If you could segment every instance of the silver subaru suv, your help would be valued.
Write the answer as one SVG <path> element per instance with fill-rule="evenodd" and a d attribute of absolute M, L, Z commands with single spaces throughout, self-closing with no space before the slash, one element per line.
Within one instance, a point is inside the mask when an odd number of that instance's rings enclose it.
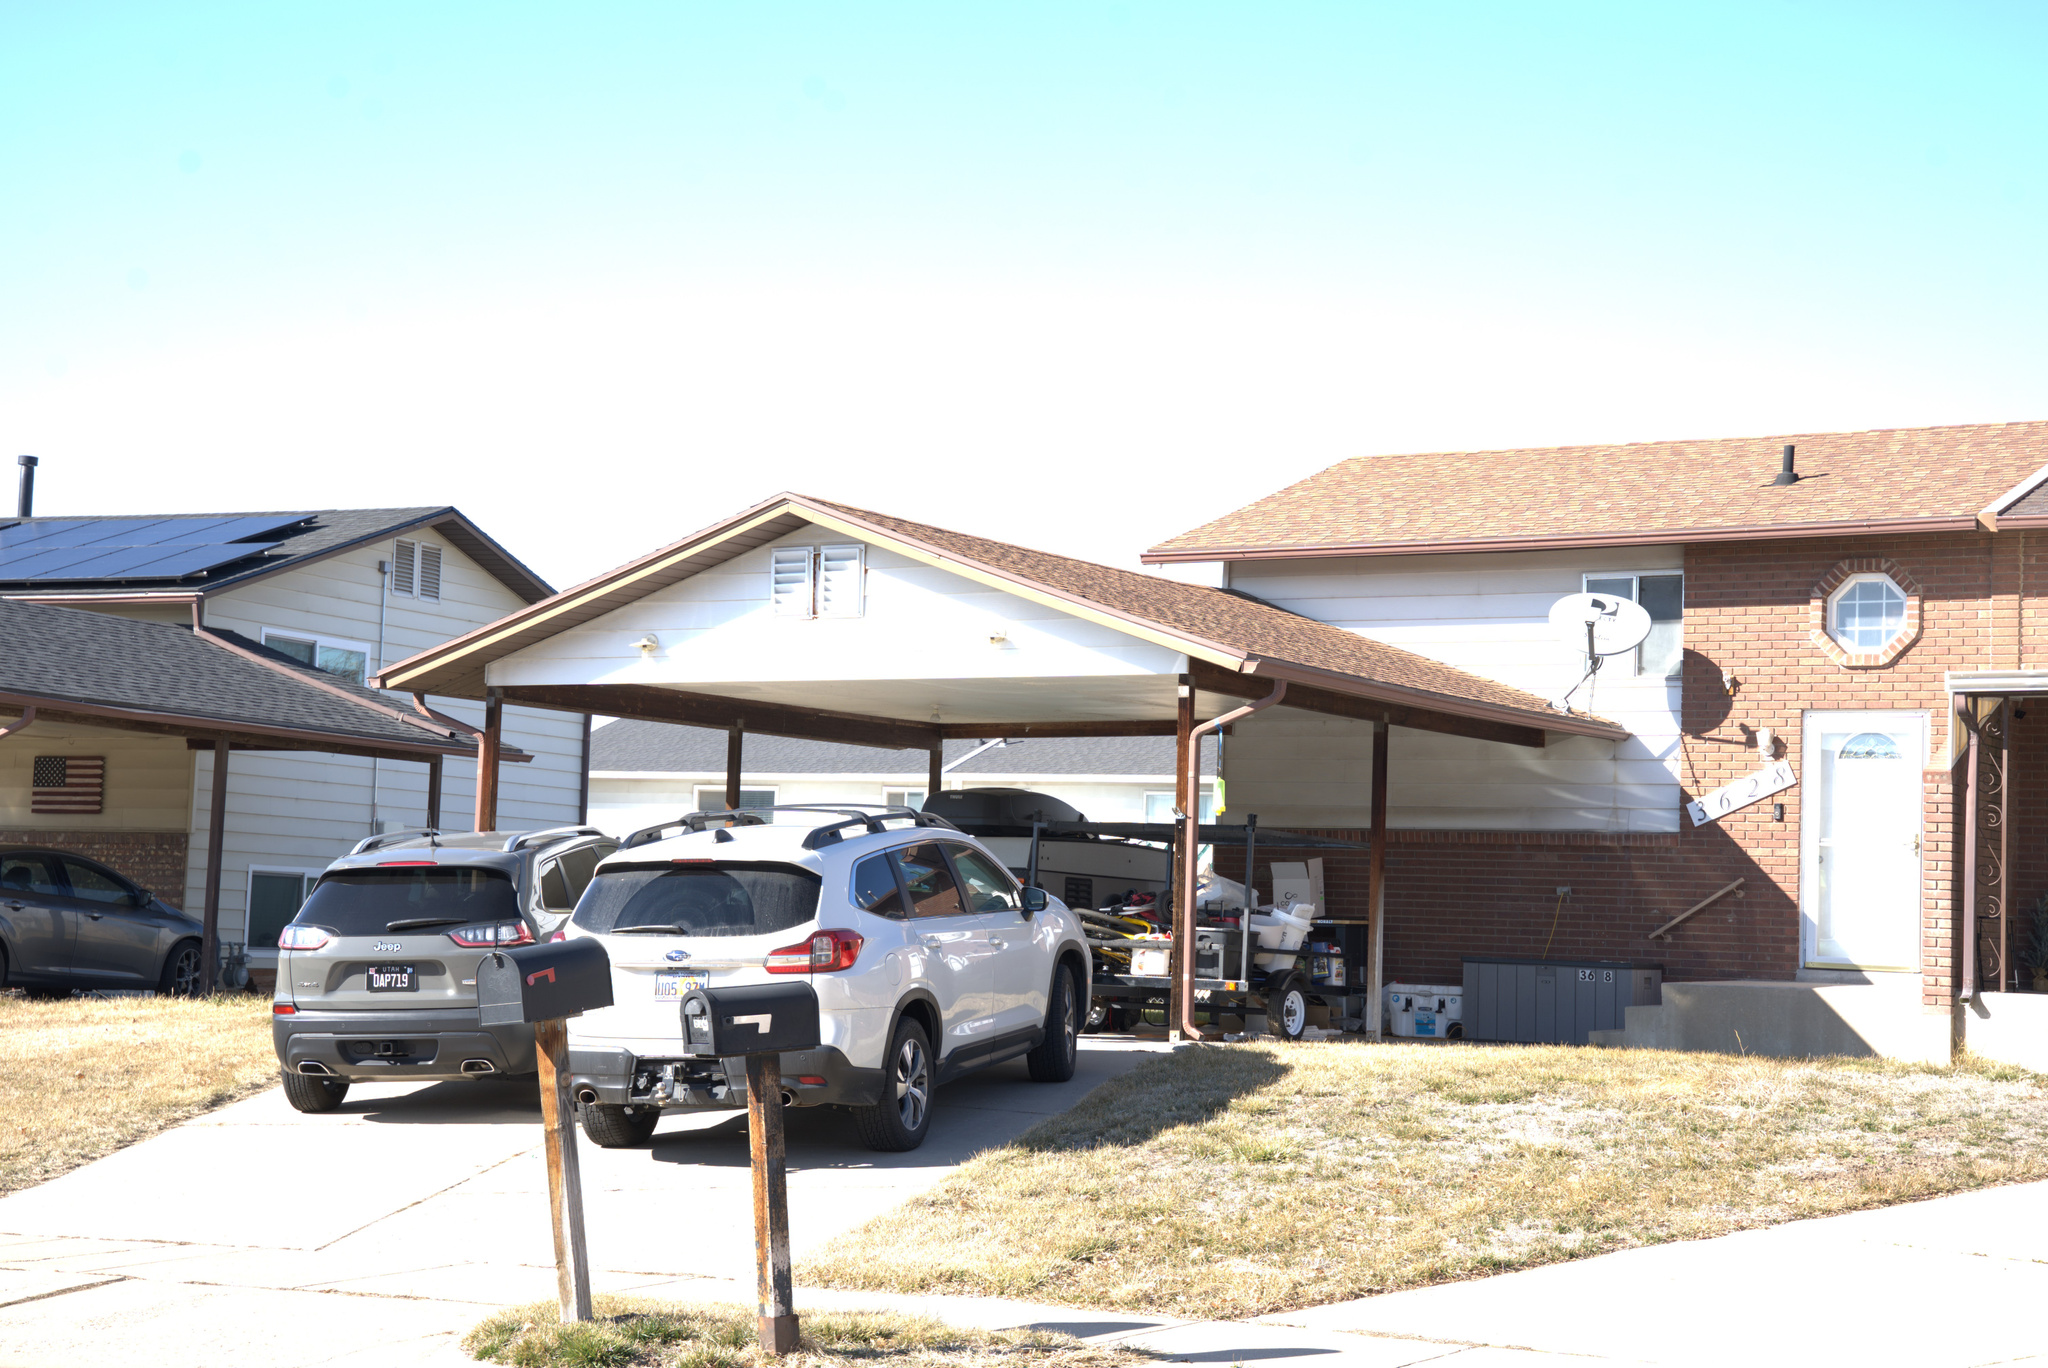
<path fill-rule="evenodd" d="M 594 827 L 578 826 L 523 833 L 400 832 L 369 838 L 329 866 L 280 938 L 272 1036 L 287 1099 L 301 1112 L 332 1112 L 355 1082 L 430 1081 L 531 1073 L 536 1067 L 532 1026 L 480 1026 L 475 983 L 477 962 L 495 949 L 544 941 L 565 924 L 600 861 L 619 845 Z"/>

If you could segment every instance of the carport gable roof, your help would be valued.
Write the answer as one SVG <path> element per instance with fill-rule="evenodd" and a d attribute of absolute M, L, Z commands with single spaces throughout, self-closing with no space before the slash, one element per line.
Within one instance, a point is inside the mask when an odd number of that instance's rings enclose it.
<path fill-rule="evenodd" d="M 320 751 L 426 761 L 437 755 L 473 755 L 475 740 L 462 731 L 425 717 L 409 717 L 387 698 L 300 664 L 230 632 L 199 634 L 184 626 L 135 620 L 105 613 L 0 600 L 0 636 L 10 647 L 0 655 L 0 709 L 36 708 L 39 717 L 191 737 L 222 737 L 241 748 Z"/>
<path fill-rule="evenodd" d="M 1545 730 L 1620 740 L 1627 730 L 1605 719 L 1559 712 L 1535 695 L 1228 591 L 1113 568 L 799 495 L 786 493 L 620 568 L 387 668 L 379 679 L 384 687 L 475 698 L 484 695 L 487 665 L 813 523 L 1187 656 L 1200 690 L 1261 697 L 1280 679 L 1294 688 L 1290 705 L 1362 717 L 1385 717 L 1396 724 L 1539 744 Z"/>

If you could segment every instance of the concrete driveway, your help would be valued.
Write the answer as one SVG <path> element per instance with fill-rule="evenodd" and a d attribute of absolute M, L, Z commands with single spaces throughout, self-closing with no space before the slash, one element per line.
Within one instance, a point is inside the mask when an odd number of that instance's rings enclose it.
<path fill-rule="evenodd" d="M 285 1365 L 461 1362 L 452 1344 L 492 1306 L 553 1297 L 555 1285 L 537 1102 L 533 1083 L 481 1082 L 356 1088 L 338 1114 L 303 1117 L 275 1089 L 172 1130 L 44 1185 L 0 1199 L 0 1365 Z M 599 1292 L 656 1288 L 679 1279 L 731 1280 L 733 1300 L 752 1300 L 751 1182 L 741 1113 L 667 1121 L 648 1150 L 580 1149 L 594 1279 Z M 1020 1060 L 940 1089 L 929 1139 L 912 1154 L 877 1155 L 861 1147 L 840 1113 L 790 1112 L 788 1146 L 792 1244 L 799 1255 L 937 1183 L 972 1154 L 1010 1139 L 1166 1046 L 1084 1039 L 1076 1078 L 1062 1085 L 1030 1083 Z M 345 1314 L 337 1296 L 377 1299 Z"/>

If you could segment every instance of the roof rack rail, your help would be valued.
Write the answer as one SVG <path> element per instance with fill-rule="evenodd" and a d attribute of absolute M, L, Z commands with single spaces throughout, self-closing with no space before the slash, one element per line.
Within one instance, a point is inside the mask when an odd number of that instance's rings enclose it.
<path fill-rule="evenodd" d="M 585 835 L 600 836 L 605 834 L 600 829 L 586 825 L 573 825 L 516 834 L 506 840 L 502 848 L 504 852 L 515 852 L 529 844 L 545 840 L 556 840 Z"/>
<path fill-rule="evenodd" d="M 868 834 L 889 831 L 888 823 L 908 821 L 912 826 L 955 830 L 959 828 L 942 816 L 897 805 L 778 804 L 747 808 L 698 811 L 636 831 L 625 838 L 621 850 L 668 838 L 667 833 L 684 831 L 698 833 L 715 828 L 768 825 L 772 814 L 779 812 L 838 814 L 840 819 L 813 827 L 804 840 L 805 848 L 814 850 L 841 840 L 844 828 L 860 825 Z"/>
<path fill-rule="evenodd" d="M 348 853 L 354 855 L 376 850 L 404 839 L 423 837 L 434 838 L 441 834 L 437 828 L 416 828 L 380 833 L 366 838 L 358 842 Z"/>

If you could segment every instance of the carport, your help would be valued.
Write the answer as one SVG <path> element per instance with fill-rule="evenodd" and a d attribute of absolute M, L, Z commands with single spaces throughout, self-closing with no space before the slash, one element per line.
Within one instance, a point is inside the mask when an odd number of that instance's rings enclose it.
<path fill-rule="evenodd" d="M 439 813 L 443 760 L 478 754 L 476 730 L 420 705 L 415 709 L 290 659 L 235 632 L 135 620 L 104 613 L 0 600 L 0 634 L 11 648 L 0 656 L 0 708 L 18 715 L 0 726 L 0 739 L 17 748 L 37 744 L 37 724 L 69 724 L 101 731 L 183 739 L 188 750 L 210 752 L 213 758 L 204 888 L 202 990 L 211 991 L 217 969 L 218 928 L 230 756 L 245 751 L 310 751 L 426 764 L 429 772 L 429 812 Z M 96 783 L 116 808 L 127 776 L 116 772 L 109 782 L 105 758 L 98 758 Z M 499 761 L 527 761 L 528 754 L 506 748 Z M 101 798 L 82 811 L 99 814 Z"/>
<path fill-rule="evenodd" d="M 1249 712 L 1276 705 L 1369 723 L 1375 742 L 1370 770 L 1370 876 L 1366 915 L 1342 920 L 1365 928 L 1373 1021 L 1377 1025 L 1389 738 L 1396 729 L 1440 732 L 1505 745 L 1541 748 L 1558 735 L 1623 740 L 1627 730 L 1600 718 L 1558 712 L 1538 697 L 1235 593 L 1118 569 L 787 493 L 541 602 L 387 668 L 377 681 L 384 688 L 481 700 L 486 712 L 476 818 L 480 830 L 493 823 L 499 720 L 504 703 L 708 727 L 728 732 L 727 804 L 739 803 L 740 739 L 747 732 L 929 752 L 934 792 L 945 739 L 1173 735 L 1177 738 L 1176 805 L 1193 827 L 1191 765 L 1199 736 Z M 1176 898 L 1177 943 L 1190 946 L 1191 897 Z M 1177 888 L 1191 886 L 1192 831 L 1182 842 Z M 1185 986 L 1193 958 L 1181 956 L 1177 978 Z"/>

